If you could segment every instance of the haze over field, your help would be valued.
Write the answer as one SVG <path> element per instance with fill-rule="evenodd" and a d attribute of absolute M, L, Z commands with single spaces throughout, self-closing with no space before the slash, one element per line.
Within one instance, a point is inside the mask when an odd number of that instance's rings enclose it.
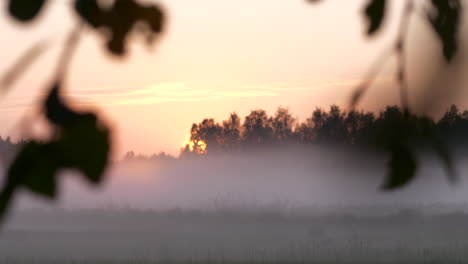
<path fill-rule="evenodd" d="M 235 208 L 251 207 L 255 209 L 289 210 L 327 206 L 363 206 L 386 205 L 417 206 L 425 204 L 452 203 L 459 205 L 468 202 L 466 180 L 463 176 L 468 169 L 464 164 L 465 158 L 459 160 L 457 168 L 462 178 L 458 184 L 454 185 L 449 184 L 440 161 L 437 157 L 425 154 L 415 181 L 401 190 L 386 193 L 379 190 L 385 178 L 386 160 L 383 155 L 371 157 L 366 154 L 350 154 L 348 150 L 331 150 L 327 149 L 313 150 L 295 149 L 291 147 L 272 151 L 260 151 L 256 153 L 237 155 L 222 155 L 179 159 L 166 161 L 131 161 L 115 163 L 108 172 L 107 182 L 97 188 L 92 188 L 82 180 L 81 176 L 74 173 L 66 172 L 67 176 L 60 182 L 62 187 L 60 198 L 52 203 L 39 201 L 27 192 L 21 193 L 19 208 L 61 208 L 65 209 L 90 208 L 126 208 L 164 210 L 176 208 L 210 210 L 225 206 Z"/>
<path fill-rule="evenodd" d="M 416 180 L 404 189 L 390 193 L 384 193 L 378 189 L 383 179 L 384 159 L 379 155 L 371 157 L 338 149 L 307 150 L 286 148 L 241 155 L 219 155 L 164 161 L 130 161 L 115 163 L 109 171 L 107 182 L 97 189 L 91 189 L 76 175 L 67 175 L 62 184 L 63 195 L 54 203 L 42 202 L 23 193 L 8 219 L 0 241 L 0 262 L 15 263 L 105 263 L 133 263 L 144 264 L 159 261 L 166 263 L 266 263 L 302 263 L 310 261 L 326 261 L 330 263 L 416 263 L 428 261 L 442 261 L 446 263 L 458 263 L 466 258 L 467 234 L 464 226 L 468 218 L 468 189 L 464 181 L 453 188 L 449 187 L 437 158 L 427 155 Z M 468 171 L 464 158 L 458 162 L 460 173 Z"/>

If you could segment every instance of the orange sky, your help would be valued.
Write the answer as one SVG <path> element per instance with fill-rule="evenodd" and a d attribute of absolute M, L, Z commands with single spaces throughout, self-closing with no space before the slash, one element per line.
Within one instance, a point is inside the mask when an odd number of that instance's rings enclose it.
<path fill-rule="evenodd" d="M 147 50 L 137 39 L 132 46 L 129 56 L 121 61 L 111 58 L 102 48 L 101 39 L 89 31 L 82 41 L 72 66 L 67 89 L 70 97 L 80 103 L 92 104 L 94 109 L 99 109 L 114 126 L 117 156 L 129 150 L 147 154 L 163 151 L 176 155 L 187 139 L 191 123 L 200 121 L 206 117 L 213 117 L 220 121 L 234 111 L 245 117 L 250 109 L 263 108 L 272 114 L 278 106 L 288 107 L 301 120 L 305 119 L 316 106 L 328 107 L 331 103 L 346 106 L 349 95 L 378 53 L 394 38 L 395 28 L 403 1 L 392 1 L 389 23 L 378 39 L 366 40 L 360 12 L 365 1 L 325 1 L 318 5 L 311 5 L 302 0 L 287 1 L 281 0 L 203 0 L 199 1 L 179 0 L 160 1 L 169 16 L 166 33 L 153 50 Z M 64 37 L 73 25 L 73 17 L 69 15 L 69 0 L 55 0 L 47 9 L 39 23 L 26 27 L 15 24 L 4 14 L 0 20 L 2 43 L 0 72 L 4 72 L 13 61 L 37 39 L 51 39 L 54 43 L 47 54 L 37 62 L 4 98 L 0 106 L 0 135 L 19 135 L 19 122 L 32 111 L 50 77 Z M 431 36 L 421 23 L 415 22 L 417 32 L 413 32 L 410 62 L 418 62 L 418 67 L 411 68 L 412 83 L 421 82 L 421 68 L 435 69 L 429 65 L 441 58 L 427 55 L 438 48 L 434 41 L 426 41 Z M 393 65 L 391 61 L 387 70 L 383 72 L 377 84 L 367 94 L 361 106 L 375 111 L 388 103 L 397 103 L 398 94 L 394 88 L 391 70 Z"/>

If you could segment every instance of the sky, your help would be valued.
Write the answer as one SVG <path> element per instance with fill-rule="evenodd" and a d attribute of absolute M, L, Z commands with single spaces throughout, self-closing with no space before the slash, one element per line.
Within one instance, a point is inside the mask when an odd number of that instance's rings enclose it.
<path fill-rule="evenodd" d="M 310 4 L 302 0 L 287 1 L 281 0 L 203 0 L 199 1 L 181 0 L 161 1 L 168 17 L 166 29 L 157 44 L 149 49 L 137 38 L 133 39 L 128 56 L 122 60 L 112 57 L 103 48 L 102 38 L 90 30 L 85 32 L 72 63 L 68 77 L 66 91 L 69 100 L 100 112 L 112 129 L 115 142 L 114 155 L 119 156 L 130 150 L 144 154 L 150 154 L 162 151 L 176 155 L 188 140 L 191 124 L 211 116 L 219 121 L 226 119 L 235 110 L 242 118 L 252 109 L 262 108 L 273 114 L 279 106 L 288 107 L 299 120 L 305 120 L 317 106 L 327 108 L 333 103 L 347 108 L 351 92 L 360 82 L 372 63 L 394 40 L 403 0 L 391 1 L 390 12 L 383 29 L 377 37 L 367 38 L 361 13 L 364 1 L 323 1 L 319 4 Z M 50 81 L 64 40 L 76 21 L 69 0 L 51 0 L 38 23 L 26 26 L 13 22 L 4 11 L 0 19 L 2 49 L 0 53 L 0 73 L 5 72 L 25 50 L 39 40 L 49 40 L 49 49 L 8 92 L 2 96 L 0 106 L 0 135 L 16 138 L 34 137 L 34 126 L 38 119 L 37 107 Z M 430 73 L 439 72 L 442 59 L 438 52 L 440 48 L 425 24 L 414 17 L 408 42 L 410 53 L 408 60 L 411 92 L 410 99 L 416 109 L 422 103 L 411 98 L 422 98 L 417 87 L 441 81 L 427 78 Z M 397 104 L 399 99 L 393 76 L 394 60 L 390 60 L 362 101 L 360 108 L 376 111 L 388 104 Z M 460 72 L 447 70 L 444 77 L 459 81 Z M 433 103 L 434 109 L 420 108 L 424 111 L 437 112 L 447 105 Z M 424 102 L 441 101 L 439 94 L 434 93 L 431 98 L 424 97 Z"/>

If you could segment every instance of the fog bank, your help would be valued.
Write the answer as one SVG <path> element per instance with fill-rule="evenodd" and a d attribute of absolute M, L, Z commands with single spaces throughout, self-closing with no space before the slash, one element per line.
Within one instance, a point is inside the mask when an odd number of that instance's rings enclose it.
<path fill-rule="evenodd" d="M 205 156 L 161 161 L 156 160 L 148 161 L 116 162 L 109 168 L 106 182 L 96 189 L 84 182 L 78 173 L 67 171 L 61 178 L 59 199 L 51 203 L 45 200 L 39 199 L 25 190 L 17 195 L 15 209 L 38 208 L 106 208 L 113 207 L 162 210 L 177 208 L 183 209 L 258 208 L 266 208 L 289 209 L 307 207 L 394 204 L 410 205 L 440 203 L 455 203 L 460 204 L 468 202 L 468 190 L 462 176 L 468 168 L 463 165 L 464 158 L 459 159 L 457 167 L 462 180 L 455 186 L 449 184 L 440 162 L 435 156 L 422 155 L 417 178 L 407 186 L 394 192 L 383 192 L 379 188 L 385 178 L 387 157 L 383 154 L 370 155 L 339 149 L 332 150 L 328 149 L 302 150 L 289 148 L 255 152 Z"/>

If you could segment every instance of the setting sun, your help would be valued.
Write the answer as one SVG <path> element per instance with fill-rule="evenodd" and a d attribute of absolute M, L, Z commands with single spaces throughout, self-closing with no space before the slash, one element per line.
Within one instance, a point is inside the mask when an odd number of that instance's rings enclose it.
<path fill-rule="evenodd" d="M 191 140 L 188 145 L 189 147 L 190 152 L 194 152 L 198 154 L 205 154 L 207 153 L 207 149 L 206 151 L 207 146 L 206 142 L 202 140 Z"/>

